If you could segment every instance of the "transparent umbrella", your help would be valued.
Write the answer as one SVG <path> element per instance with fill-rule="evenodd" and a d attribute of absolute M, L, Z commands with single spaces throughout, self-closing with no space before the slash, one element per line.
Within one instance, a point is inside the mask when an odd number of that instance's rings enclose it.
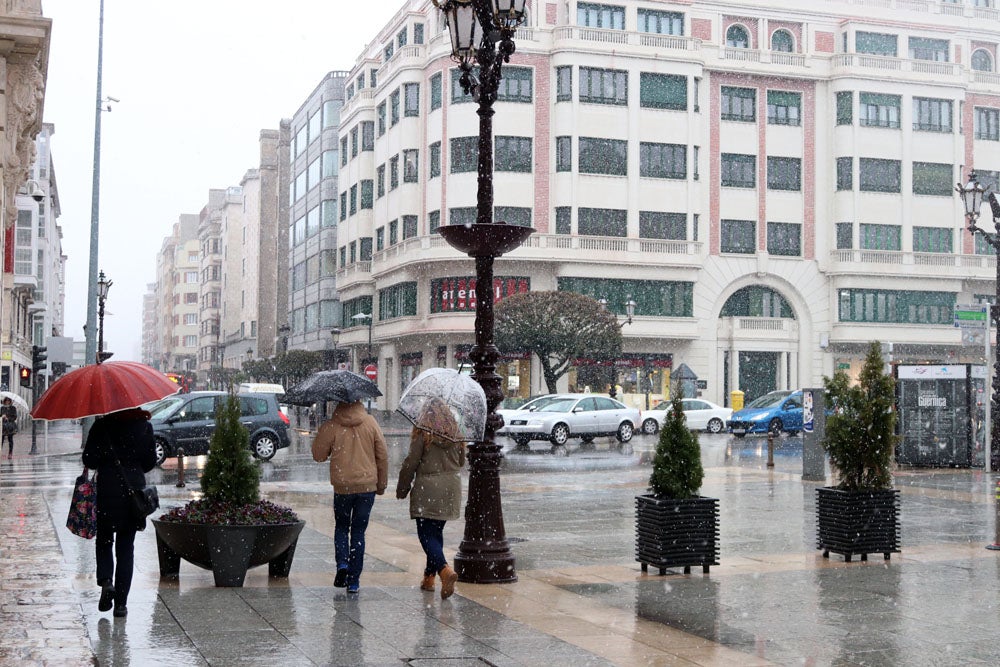
<path fill-rule="evenodd" d="M 415 427 L 453 441 L 479 441 L 483 439 L 487 409 L 486 398 L 480 385 L 467 375 L 463 375 L 452 369 L 440 368 L 431 368 L 418 375 L 408 386 L 401 397 L 397 410 L 413 423 Z M 447 406 L 448 411 L 444 412 L 442 406 Z"/>

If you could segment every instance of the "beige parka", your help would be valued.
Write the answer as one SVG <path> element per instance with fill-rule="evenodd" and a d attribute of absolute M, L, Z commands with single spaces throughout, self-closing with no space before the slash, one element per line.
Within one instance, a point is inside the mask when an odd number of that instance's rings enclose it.
<path fill-rule="evenodd" d="M 420 518 L 442 520 L 452 520 L 461 517 L 461 484 L 460 471 L 465 463 L 465 444 L 444 439 L 415 428 L 411 435 L 410 450 L 401 467 L 396 494 L 401 499 L 410 496 L 410 515 L 412 519 Z"/>

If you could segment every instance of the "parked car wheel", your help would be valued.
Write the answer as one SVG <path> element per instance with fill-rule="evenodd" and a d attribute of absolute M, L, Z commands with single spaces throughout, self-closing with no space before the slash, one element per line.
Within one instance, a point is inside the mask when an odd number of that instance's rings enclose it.
<path fill-rule="evenodd" d="M 632 439 L 634 432 L 634 428 L 631 422 L 622 422 L 618 428 L 616 436 L 619 442 L 626 443 Z"/>
<path fill-rule="evenodd" d="M 646 434 L 656 434 L 659 429 L 659 425 L 656 419 L 651 418 L 645 420 L 642 425 L 642 432 Z"/>
<path fill-rule="evenodd" d="M 258 436 L 253 443 L 253 451 L 256 457 L 264 461 L 268 461 L 273 458 L 278 448 L 277 443 L 272 435 L 265 433 Z"/>
<path fill-rule="evenodd" d="M 558 446 L 564 446 L 569 438 L 569 429 L 565 424 L 559 423 L 554 426 L 550 438 L 551 444 Z"/>
<path fill-rule="evenodd" d="M 771 420 L 768 426 L 768 433 L 775 435 L 780 435 L 783 425 L 780 419 L 775 418 Z"/>
<path fill-rule="evenodd" d="M 156 457 L 155 466 L 161 466 L 167 457 L 167 450 L 168 452 L 167 444 L 163 439 L 157 438 L 155 441 L 154 448 Z"/>
<path fill-rule="evenodd" d="M 720 433 L 724 428 L 723 421 L 717 418 L 712 418 L 708 423 L 707 428 L 708 432 L 715 434 Z"/>

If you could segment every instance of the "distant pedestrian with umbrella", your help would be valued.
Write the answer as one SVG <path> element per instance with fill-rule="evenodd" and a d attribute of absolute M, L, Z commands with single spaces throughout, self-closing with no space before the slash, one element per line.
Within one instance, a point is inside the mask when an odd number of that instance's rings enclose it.
<path fill-rule="evenodd" d="M 8 442 L 8 459 L 12 459 L 12 455 L 14 446 L 13 436 L 17 431 L 18 412 L 10 397 L 4 397 L 0 403 L 0 420 L 2 420 L 2 435 L 0 435 L 0 450 L 4 441 Z"/>
<path fill-rule="evenodd" d="M 145 485 L 145 473 L 155 468 L 156 458 L 153 430 L 149 421 L 150 413 L 137 407 L 108 414 L 95 420 L 90 430 L 82 456 L 83 464 L 88 468 L 97 471 L 97 523 L 96 548 L 97 582 L 102 588 L 98 607 L 99 611 L 107 611 L 114 606 L 113 616 L 124 618 L 127 614 L 127 600 L 134 570 L 134 539 L 138 528 L 129 503 L 130 489 L 142 489 Z"/>
<path fill-rule="evenodd" d="M 426 563 L 420 589 L 434 592 L 437 576 L 441 579 L 441 598 L 446 599 L 453 594 L 458 576 L 445 557 L 443 532 L 447 521 L 459 518 L 461 510 L 461 472 L 466 460 L 465 442 L 481 439 L 485 425 L 486 401 L 482 388 L 470 378 L 450 369 L 435 368 L 423 372 L 409 385 L 401 398 L 398 411 L 413 422 L 409 452 L 402 464 L 395 494 L 399 499 L 410 498 L 410 517 L 416 521 L 417 535 L 426 556 Z"/>

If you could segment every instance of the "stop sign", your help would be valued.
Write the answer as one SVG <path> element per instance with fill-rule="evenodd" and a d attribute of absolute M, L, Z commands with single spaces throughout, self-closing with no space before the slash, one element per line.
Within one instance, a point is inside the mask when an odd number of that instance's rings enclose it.
<path fill-rule="evenodd" d="M 369 379 L 374 382 L 377 380 L 378 372 L 377 365 L 373 364 L 367 364 L 364 369 L 365 376 Z"/>

